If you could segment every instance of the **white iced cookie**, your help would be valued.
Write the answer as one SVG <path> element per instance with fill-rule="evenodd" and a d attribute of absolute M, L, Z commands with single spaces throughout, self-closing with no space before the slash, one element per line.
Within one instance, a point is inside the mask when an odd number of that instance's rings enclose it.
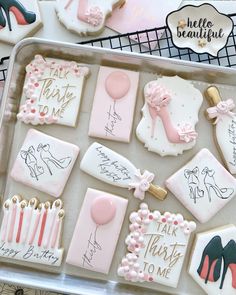
<path fill-rule="evenodd" d="M 208 149 L 203 149 L 198 153 L 196 154 L 194 158 L 180 169 L 168 179 L 166 180 L 165 185 L 202 224 L 209 220 L 231 200 L 236 195 L 236 180 L 218 161 L 211 153 Z"/>
<path fill-rule="evenodd" d="M 162 156 L 172 155 L 175 156 L 183 153 L 183 151 L 191 149 L 195 145 L 198 134 L 195 129 L 195 127 L 198 121 L 198 115 L 203 99 L 201 92 L 193 86 L 193 84 L 177 76 L 173 77 L 166 77 L 164 76 L 148 83 L 145 87 L 144 90 L 145 103 L 142 109 L 142 113 L 143 117 L 137 128 L 136 133 L 139 140 L 144 143 L 146 148 L 150 151 L 155 152 Z"/>
<path fill-rule="evenodd" d="M 196 228 L 195 222 L 185 220 L 181 214 L 174 214 L 167 212 L 162 215 L 159 211 L 150 212 L 147 204 L 142 203 L 139 210 L 130 214 L 130 232 L 125 241 L 129 252 L 121 261 L 121 263 L 118 268 L 118 275 L 125 278 L 125 280 L 135 282 L 153 282 L 176 288 L 177 287 L 188 244 L 189 238 L 191 234 Z"/>
<path fill-rule="evenodd" d="M 124 3 L 124 0 L 56 0 L 56 10 L 58 17 L 62 24 L 64 24 L 67 29 L 81 35 L 86 35 L 97 34 L 101 32 L 104 28 L 106 19 L 112 12 L 113 8 Z"/>
<path fill-rule="evenodd" d="M 7 42 L 5 43 L 15 44 L 27 36 L 32 35 L 41 27 L 42 23 L 38 2 L 37 0 L 0 0 L 0 41 Z"/>
<path fill-rule="evenodd" d="M 0 234 L 0 256 L 11 259 L 20 260 L 27 262 L 43 264 L 51 266 L 60 266 L 61 264 L 64 250 L 60 247 L 61 241 L 61 235 L 63 222 L 65 215 L 65 211 L 62 209 L 63 205 L 60 199 L 54 201 L 52 205 L 51 202 L 39 203 L 35 197 L 28 201 L 16 195 L 4 202 L 3 207 L 3 216 Z"/>
<path fill-rule="evenodd" d="M 30 129 L 27 134 L 23 144 L 18 154 L 12 169 L 11 172 L 11 177 L 16 181 L 44 192 L 52 196 L 57 197 L 61 196 L 76 160 L 79 153 L 79 149 L 78 146 L 63 141 L 40 132 L 33 129 Z"/>
<path fill-rule="evenodd" d="M 214 295 L 218 294 L 223 295 L 234 295 L 236 292 L 236 229 L 234 225 L 228 225 L 223 227 L 214 229 L 210 231 L 197 234 L 195 244 L 193 248 L 192 256 L 189 267 L 189 273 L 199 286 L 209 295 Z"/>
<path fill-rule="evenodd" d="M 40 55 L 36 55 L 34 59 L 26 68 L 26 76 L 23 89 L 22 102 L 17 118 L 26 124 L 38 125 L 49 124 L 60 124 L 75 127 L 77 122 L 83 88 L 86 76 L 89 74 L 89 68 L 82 66 L 73 61 L 68 61 L 50 58 L 45 58 Z"/>
<path fill-rule="evenodd" d="M 217 143 L 223 157 L 225 163 L 228 169 L 232 174 L 236 174 L 236 121 L 235 104 L 233 99 L 229 98 L 223 101 L 218 90 L 215 86 L 210 86 L 206 91 L 206 96 L 211 106 L 206 111 L 208 119 L 212 120 L 214 126 L 215 135 Z"/>

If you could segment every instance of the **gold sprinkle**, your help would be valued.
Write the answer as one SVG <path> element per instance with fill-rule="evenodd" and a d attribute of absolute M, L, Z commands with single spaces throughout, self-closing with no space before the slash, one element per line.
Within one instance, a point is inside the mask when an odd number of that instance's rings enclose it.
<path fill-rule="evenodd" d="M 178 21 L 178 28 L 184 29 L 187 25 L 186 21 L 183 19 L 182 19 Z"/>
<path fill-rule="evenodd" d="M 207 43 L 205 39 L 200 39 L 198 42 L 198 46 L 203 48 L 204 47 L 205 47 Z"/>

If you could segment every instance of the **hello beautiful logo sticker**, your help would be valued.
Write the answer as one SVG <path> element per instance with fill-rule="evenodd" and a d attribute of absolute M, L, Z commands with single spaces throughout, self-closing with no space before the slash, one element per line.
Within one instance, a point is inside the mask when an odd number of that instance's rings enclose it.
<path fill-rule="evenodd" d="M 181 48 L 188 48 L 192 49 L 195 53 L 207 53 L 213 56 L 217 56 L 220 50 L 224 48 L 227 44 L 228 38 L 233 29 L 233 22 L 230 17 L 226 15 L 221 13 L 213 6 L 209 4 L 202 4 L 204 5 L 196 6 L 188 5 L 183 7 L 178 10 L 171 13 L 167 16 L 167 25 L 170 30 L 173 42 L 176 47 Z"/>

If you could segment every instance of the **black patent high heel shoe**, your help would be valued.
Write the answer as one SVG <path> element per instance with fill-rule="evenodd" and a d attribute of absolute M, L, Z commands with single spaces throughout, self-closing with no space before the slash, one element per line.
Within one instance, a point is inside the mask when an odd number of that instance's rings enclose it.
<path fill-rule="evenodd" d="M 0 10 L 0 29 L 4 28 L 6 25 L 6 20 L 4 16 L 1 7 Z"/>
<path fill-rule="evenodd" d="M 11 11 L 14 15 L 16 19 L 18 24 L 23 25 L 31 24 L 35 22 L 36 20 L 36 14 L 33 12 L 25 10 L 27 9 L 17 0 L 0 0 L 0 9 L 4 9 L 3 10 L 5 13 L 7 19 L 9 30 L 12 31 L 11 21 L 10 17 L 10 13 Z"/>
<path fill-rule="evenodd" d="M 221 270 L 223 248 L 220 236 L 214 236 L 211 240 L 206 246 L 203 252 L 201 261 L 197 271 L 200 277 L 205 280 L 206 285 L 208 281 L 215 282 L 219 279 Z"/>
<path fill-rule="evenodd" d="M 221 290 L 223 287 L 224 282 L 225 278 L 228 268 L 230 268 L 232 275 L 232 286 L 235 290 L 236 288 L 236 243 L 234 240 L 230 240 L 226 246 L 224 248 L 223 253 L 223 257 L 224 265 L 222 277 L 220 287 Z"/>

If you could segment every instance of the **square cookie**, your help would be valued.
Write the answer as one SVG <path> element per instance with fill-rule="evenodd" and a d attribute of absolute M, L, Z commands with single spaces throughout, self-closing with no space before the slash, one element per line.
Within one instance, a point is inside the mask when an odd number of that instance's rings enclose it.
<path fill-rule="evenodd" d="M 125 215 L 128 202 L 127 200 L 112 194 L 92 189 L 89 188 L 86 193 L 72 239 L 69 249 L 66 261 L 69 264 L 84 268 L 93 271 L 108 274 L 111 264 L 121 229 Z"/>
<path fill-rule="evenodd" d="M 197 228 L 195 222 L 185 220 L 181 214 L 173 214 L 166 211 L 163 215 L 158 211 L 150 211 L 146 203 L 142 203 L 139 210 L 136 212 L 132 212 L 130 216 L 130 232 L 125 241 L 129 252 L 122 259 L 117 271 L 118 275 L 128 281 L 141 283 L 145 282 L 162 284 L 171 287 L 175 288 L 177 287 L 183 264 L 191 233 Z"/>
<path fill-rule="evenodd" d="M 17 115 L 17 119 L 27 124 L 37 125 L 48 124 L 54 124 L 52 123 L 75 127 L 77 122 L 83 88 L 85 82 L 85 78 L 89 73 L 89 69 L 76 63 L 77 62 L 50 58 L 45 58 L 40 55 L 36 55 L 34 59 L 26 68 L 26 76 L 24 84 L 22 100 L 23 102 Z"/>
<path fill-rule="evenodd" d="M 91 115 L 90 119 L 89 132 L 88 131 L 89 136 L 111 140 L 125 142 L 129 142 L 131 134 L 138 86 L 139 80 L 139 73 L 137 72 L 101 66 L 99 71 Z"/>
<path fill-rule="evenodd" d="M 68 143 L 32 129 L 31 128 L 28 132 L 11 171 L 11 177 L 16 181 L 39 190 L 55 197 L 60 197 L 63 191 L 79 153 L 79 149 L 78 146 Z"/>
<path fill-rule="evenodd" d="M 210 219 L 234 197 L 236 192 L 236 180 L 218 161 L 211 153 L 208 149 L 203 149 L 198 153 L 196 154 L 194 158 L 168 179 L 165 181 L 166 186 L 201 223 L 205 223 Z"/>

